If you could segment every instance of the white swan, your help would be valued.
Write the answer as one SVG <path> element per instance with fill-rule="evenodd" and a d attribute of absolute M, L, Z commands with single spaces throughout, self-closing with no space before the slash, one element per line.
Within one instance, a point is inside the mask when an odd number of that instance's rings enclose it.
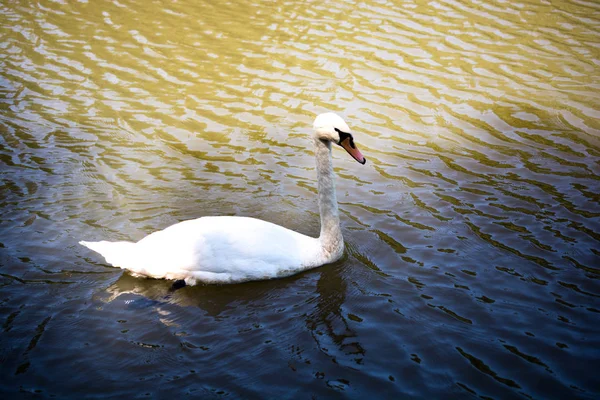
<path fill-rule="evenodd" d="M 288 276 L 312 268 L 336 261 L 342 256 L 344 244 L 340 227 L 331 156 L 331 142 L 339 144 L 359 163 L 364 164 L 366 160 L 355 145 L 349 128 L 342 118 L 333 113 L 325 113 L 317 116 L 314 122 L 314 133 L 313 138 L 316 156 L 321 230 L 319 238 L 313 238 L 271 223 L 253 218 L 228 216 L 206 217 L 181 222 L 147 236 L 138 242 L 78 242 L 101 255 L 113 266 L 128 270 L 134 275 L 175 280 L 185 280 L 186 284 L 192 285 L 198 282 L 211 283 L 232 283 Z"/>

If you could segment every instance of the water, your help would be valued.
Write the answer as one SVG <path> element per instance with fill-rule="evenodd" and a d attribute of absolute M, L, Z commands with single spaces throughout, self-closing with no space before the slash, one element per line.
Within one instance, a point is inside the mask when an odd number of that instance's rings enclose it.
<path fill-rule="evenodd" d="M 528 1 L 341 2 L 139 2 L 43 1 L 2 3 L 0 13 L 0 267 L 0 390 L 5 398 L 106 396 L 127 398 L 190 395 L 206 398 L 367 398 L 597 398 L 600 394 L 600 118 L 600 7 L 596 1 Z M 286 279 L 229 286 L 195 286 L 172 291 L 169 282 L 134 278 L 104 264 L 99 256 L 76 244 L 80 240 L 134 240 L 179 221 L 207 215 L 245 215 L 264 219 L 315 236 L 319 231 L 310 128 L 315 115 L 329 109 L 346 118 L 368 163 L 361 166 L 336 147 L 334 158 L 346 251 L 342 261 Z"/>

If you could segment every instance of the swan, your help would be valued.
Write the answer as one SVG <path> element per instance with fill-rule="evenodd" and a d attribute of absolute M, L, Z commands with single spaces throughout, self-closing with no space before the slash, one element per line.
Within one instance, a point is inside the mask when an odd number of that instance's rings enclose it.
<path fill-rule="evenodd" d="M 340 145 L 359 163 L 365 164 L 366 160 L 356 146 L 349 127 L 341 117 L 334 113 L 329 112 L 318 115 L 313 124 L 314 132 L 312 136 L 315 150 L 321 230 L 318 238 L 310 237 L 269 222 L 249 217 L 227 216 L 208 216 L 177 223 L 163 230 L 152 233 L 135 243 L 123 241 L 117 242 L 101 241 L 95 242 L 79 241 L 80 244 L 102 255 L 109 264 L 127 270 L 135 276 L 182 281 L 189 286 L 198 283 L 235 283 L 284 277 L 336 261 L 343 255 L 344 245 L 340 224 L 335 188 L 331 152 L 331 142 Z"/>

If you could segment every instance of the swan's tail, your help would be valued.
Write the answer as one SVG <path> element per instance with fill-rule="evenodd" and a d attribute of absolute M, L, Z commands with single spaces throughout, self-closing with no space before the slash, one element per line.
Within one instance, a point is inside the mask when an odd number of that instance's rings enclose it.
<path fill-rule="evenodd" d="M 105 258 L 106 262 L 113 265 L 113 266 L 131 270 L 135 269 L 136 259 L 136 252 L 135 243 L 122 241 L 120 242 L 111 242 L 107 241 L 91 242 L 81 241 L 78 243 L 100 254 Z"/>

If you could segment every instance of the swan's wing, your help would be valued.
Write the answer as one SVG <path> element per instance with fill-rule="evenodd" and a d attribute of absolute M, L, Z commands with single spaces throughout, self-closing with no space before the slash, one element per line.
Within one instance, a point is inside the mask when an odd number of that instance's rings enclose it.
<path fill-rule="evenodd" d="M 184 271 L 217 274 L 230 274 L 231 280 L 244 280 L 268 278 L 287 275 L 301 270 L 319 265 L 320 248 L 317 240 L 271 223 L 253 218 L 239 217 L 204 217 L 198 219 L 181 222 L 163 230 L 154 233 L 139 241 L 137 245 L 140 256 L 149 276 L 165 276 L 166 272 Z"/>

